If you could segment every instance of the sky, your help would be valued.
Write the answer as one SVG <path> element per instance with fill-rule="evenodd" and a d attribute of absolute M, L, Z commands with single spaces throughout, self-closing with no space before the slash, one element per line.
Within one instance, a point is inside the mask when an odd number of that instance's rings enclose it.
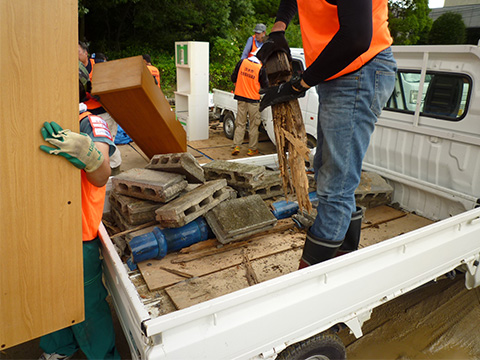
<path fill-rule="evenodd" d="M 444 0 L 429 0 L 429 7 L 432 8 L 436 8 L 443 7 L 444 3 Z"/>

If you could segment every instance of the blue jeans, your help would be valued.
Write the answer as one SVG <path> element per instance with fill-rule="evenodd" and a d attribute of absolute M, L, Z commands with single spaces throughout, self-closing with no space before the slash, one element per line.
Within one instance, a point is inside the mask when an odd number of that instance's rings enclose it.
<path fill-rule="evenodd" d="M 360 181 L 362 162 L 369 144 L 370 138 L 382 109 L 394 89 L 396 65 L 391 48 L 387 48 L 359 70 L 336 79 L 319 84 L 316 88 L 319 98 L 318 122 L 317 127 L 317 147 L 314 159 L 315 176 L 317 184 L 317 192 L 319 196 L 318 215 L 309 231 L 321 239 L 342 242 L 348 228 L 352 214 L 356 209 L 354 193 Z"/>

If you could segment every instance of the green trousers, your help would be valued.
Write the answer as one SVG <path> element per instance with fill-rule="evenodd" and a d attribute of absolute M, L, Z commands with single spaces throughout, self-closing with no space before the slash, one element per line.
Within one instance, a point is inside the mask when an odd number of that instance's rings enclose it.
<path fill-rule="evenodd" d="M 84 290 L 85 304 L 85 321 L 67 328 L 62 329 L 44 336 L 40 340 L 40 347 L 47 353 L 56 353 L 69 356 L 73 355 L 80 348 L 88 359 L 121 359 L 115 347 L 115 334 L 109 305 L 106 300 L 107 292 L 102 281 L 102 269 L 100 257 L 99 238 L 95 240 L 83 243 Z"/>

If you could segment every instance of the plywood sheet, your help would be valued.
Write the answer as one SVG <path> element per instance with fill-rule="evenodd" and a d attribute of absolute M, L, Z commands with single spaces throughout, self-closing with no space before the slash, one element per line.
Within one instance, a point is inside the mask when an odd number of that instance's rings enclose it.
<path fill-rule="evenodd" d="M 182 309 L 250 286 L 248 279 L 248 271 L 245 261 L 231 268 L 225 269 L 203 277 L 186 280 L 165 289 L 166 293 L 170 296 L 177 309 Z M 273 254 L 267 258 L 263 258 L 249 261 L 259 283 L 292 272 L 297 269 L 302 250 L 301 248 L 287 250 L 277 254 Z"/>
<path fill-rule="evenodd" d="M 152 76 L 144 62 L 142 56 L 128 58 L 96 64 L 93 70 L 92 81 L 92 93 L 100 97 L 100 101 L 103 106 L 150 159 L 157 154 L 162 154 L 183 152 L 187 151 L 186 133 L 180 122 L 175 118 L 175 114 L 161 90 L 155 83 Z"/>
<path fill-rule="evenodd" d="M 359 247 L 360 248 L 374 244 L 397 236 L 433 223 L 433 221 L 414 214 L 409 213 L 404 216 L 399 218 L 393 219 L 387 222 L 380 223 L 379 225 L 370 227 L 362 230 L 361 235 L 361 239 Z"/>
<path fill-rule="evenodd" d="M 180 271 L 192 277 L 199 277 L 228 268 L 242 264 L 244 260 L 244 251 L 246 250 L 249 258 L 251 260 L 303 246 L 305 234 L 298 232 L 284 231 L 274 232 L 270 232 L 256 236 L 254 240 L 237 243 L 228 244 L 223 246 L 228 251 L 218 251 L 223 249 L 217 249 L 218 242 L 213 243 L 210 249 L 204 249 L 195 253 L 195 259 L 192 260 L 190 254 L 173 253 L 160 260 L 154 259 L 140 263 L 138 266 L 150 290 L 163 288 L 184 280 L 186 277 L 179 276 L 168 270 Z M 291 221 L 291 219 L 287 219 L 279 224 L 281 225 Z M 213 252 L 208 251 L 213 248 Z M 289 226 L 293 227 L 293 223 Z"/>
<path fill-rule="evenodd" d="M 83 321 L 83 274 L 81 222 L 80 172 L 62 157 L 48 155 L 38 148 L 45 143 L 39 131 L 44 121 L 56 121 L 64 128 L 78 131 L 78 113 L 77 2 L 70 0 L 50 0 L 40 1 L 18 0 L 5 0 L 0 2 L 0 77 L 2 81 L 0 108 L 1 115 L 0 128 L 0 307 L 0 351 L 45 334 Z"/>

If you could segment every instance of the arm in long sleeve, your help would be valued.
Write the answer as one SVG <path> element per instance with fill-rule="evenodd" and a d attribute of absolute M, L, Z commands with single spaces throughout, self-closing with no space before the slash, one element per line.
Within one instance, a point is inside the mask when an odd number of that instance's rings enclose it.
<path fill-rule="evenodd" d="M 287 26 L 297 12 L 297 1 L 295 0 L 281 0 L 277 13 L 275 22 L 282 22 Z"/>
<path fill-rule="evenodd" d="M 243 52 L 241 56 L 241 60 L 247 58 L 252 48 L 253 43 L 253 39 L 251 35 L 248 39 L 243 51 Z"/>
<path fill-rule="evenodd" d="M 239 70 L 242 62 L 244 60 L 240 60 L 237 64 L 234 70 L 234 71 L 231 75 L 231 81 L 234 83 L 236 83 L 238 75 Z"/>
<path fill-rule="evenodd" d="M 259 79 L 260 87 L 263 89 L 268 87 L 269 86 L 269 82 L 268 79 L 267 74 L 264 67 L 263 66 L 260 70 L 259 75 Z"/>
<path fill-rule="evenodd" d="M 340 27 L 338 31 L 329 43 L 316 59 L 306 70 L 303 75 L 303 79 L 308 86 L 313 86 L 327 79 L 342 70 L 363 53 L 368 50 L 372 37 L 373 30 L 372 17 L 372 0 L 337 0 L 337 8 Z"/>

